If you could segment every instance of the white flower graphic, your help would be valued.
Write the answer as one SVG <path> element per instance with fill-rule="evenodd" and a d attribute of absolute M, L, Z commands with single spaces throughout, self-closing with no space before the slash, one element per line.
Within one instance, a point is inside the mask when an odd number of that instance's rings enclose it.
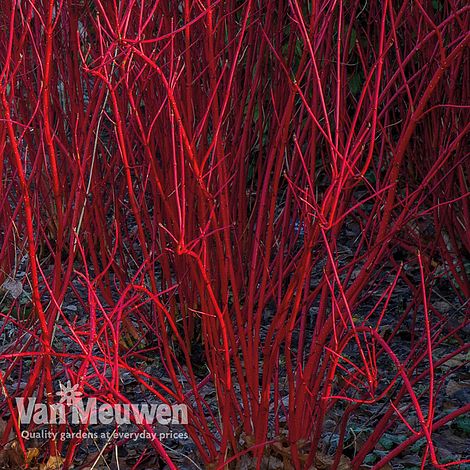
<path fill-rule="evenodd" d="M 72 385 L 69 380 L 65 386 L 59 382 L 60 391 L 57 392 L 56 395 L 61 397 L 59 403 L 65 403 L 70 406 L 75 405 L 81 401 L 82 392 L 78 390 L 80 384 Z"/>

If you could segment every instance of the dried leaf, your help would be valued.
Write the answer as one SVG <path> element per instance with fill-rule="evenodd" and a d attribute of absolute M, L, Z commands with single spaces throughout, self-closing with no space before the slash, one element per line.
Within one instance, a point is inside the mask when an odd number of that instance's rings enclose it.
<path fill-rule="evenodd" d="M 452 397 L 458 393 L 462 391 L 468 390 L 470 384 L 466 383 L 460 383 L 456 381 L 451 379 L 448 383 L 446 387 L 446 395 L 450 397 Z"/>
<path fill-rule="evenodd" d="M 57 456 L 50 456 L 46 464 L 44 464 L 40 465 L 40 470 L 60 470 L 64 461 L 63 457 Z"/>
<path fill-rule="evenodd" d="M 330 456 L 318 452 L 315 458 L 315 466 L 316 470 L 331 470 L 333 466 L 334 462 L 334 458 Z M 340 461 L 338 465 L 337 470 L 351 470 L 351 462 L 349 458 L 343 455 L 342 454 Z"/>
<path fill-rule="evenodd" d="M 446 361 L 443 365 L 446 367 L 452 367 L 450 368 L 459 367 L 468 363 L 470 359 L 470 353 L 467 353 L 463 352 L 461 353 L 456 355 L 450 359 Z"/>
<path fill-rule="evenodd" d="M 39 456 L 39 449 L 37 448 L 28 448 L 27 450 L 27 454 L 26 459 L 27 463 L 30 463 Z"/>
<path fill-rule="evenodd" d="M 24 467 L 24 456 L 20 446 L 17 440 L 15 440 L 6 444 L 4 448 L 0 452 L 0 465 L 5 468 L 14 469 L 19 469 Z"/>
<path fill-rule="evenodd" d="M 7 278 L 2 285 L 1 288 L 6 291 L 15 299 L 17 299 L 22 294 L 23 290 L 22 284 L 21 281 L 15 279 L 9 278 Z"/>

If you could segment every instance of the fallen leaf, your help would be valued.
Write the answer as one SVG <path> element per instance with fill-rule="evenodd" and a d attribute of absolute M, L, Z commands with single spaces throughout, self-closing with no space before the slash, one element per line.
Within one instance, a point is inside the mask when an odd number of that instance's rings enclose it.
<path fill-rule="evenodd" d="M 40 465 L 40 470 L 60 470 L 64 461 L 63 457 L 57 456 L 50 456 L 46 464 L 44 464 Z"/>
<path fill-rule="evenodd" d="M 15 279 L 9 278 L 7 278 L 2 285 L 1 288 L 6 291 L 10 293 L 11 296 L 15 299 L 17 299 L 21 295 L 23 291 L 22 282 Z"/>
<path fill-rule="evenodd" d="M 334 458 L 330 456 L 318 452 L 315 458 L 315 468 L 318 470 L 331 470 L 333 466 L 334 462 Z M 351 462 L 349 458 L 343 455 L 342 455 L 339 463 L 337 467 L 336 466 L 337 470 L 351 470 Z"/>
<path fill-rule="evenodd" d="M 28 448 L 27 450 L 27 454 L 26 459 L 27 463 L 31 463 L 34 459 L 38 457 L 39 453 L 39 449 L 37 448 Z"/>
<path fill-rule="evenodd" d="M 3 448 L 0 452 L 0 465 L 5 468 L 12 469 L 19 469 L 24 467 L 24 455 L 19 444 L 16 439 L 8 443 Z"/>

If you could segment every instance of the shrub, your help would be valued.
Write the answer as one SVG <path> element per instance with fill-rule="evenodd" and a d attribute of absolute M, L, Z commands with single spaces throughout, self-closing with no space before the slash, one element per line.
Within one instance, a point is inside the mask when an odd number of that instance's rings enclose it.
<path fill-rule="evenodd" d="M 468 223 L 468 153 L 467 148 L 469 6 L 460 1 L 373 2 L 225 1 L 202 2 L 66 0 L 3 1 L 0 7 L 1 74 L 0 173 L 1 280 L 8 296 L 20 292 L 2 311 L 1 383 L 5 399 L 0 410 L 9 418 L 2 442 L 6 443 L 12 430 L 26 461 L 28 444 L 19 434 L 14 397 L 34 395 L 53 403 L 54 383 L 69 380 L 87 395 L 108 403 L 131 402 L 121 380 L 126 373 L 156 400 L 189 405 L 190 419 L 186 428 L 203 463 L 218 469 L 249 456 L 259 469 L 266 454 L 276 455 L 295 468 L 309 468 L 326 459 L 330 469 L 372 463 L 377 470 L 424 437 L 421 460 L 442 469 L 432 434 L 469 410 L 469 404 L 444 413 L 438 397 L 451 376 L 463 366 L 458 360 L 468 349 Z M 81 439 L 51 440 L 43 458 L 61 456 L 65 468 L 72 464 Z M 403 423 L 406 434 L 377 457 L 370 457 L 386 436 Z M 362 445 L 353 453 L 347 449 L 353 423 L 363 425 Z M 156 438 L 149 441 L 171 468 L 177 468 L 173 454 Z M 335 446 L 325 447 L 328 424 L 334 423 Z M 372 426 L 367 428 L 360 413 L 372 414 Z M 159 373 L 144 369 L 152 363 Z"/>

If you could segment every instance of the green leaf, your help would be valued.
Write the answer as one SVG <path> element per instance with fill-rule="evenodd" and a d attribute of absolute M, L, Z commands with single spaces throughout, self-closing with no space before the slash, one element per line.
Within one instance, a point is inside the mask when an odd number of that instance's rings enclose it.
<path fill-rule="evenodd" d="M 453 428 L 458 430 L 464 434 L 466 436 L 470 436 L 470 416 L 466 415 L 463 415 L 458 417 L 453 421 L 452 426 Z"/>
<path fill-rule="evenodd" d="M 405 440 L 406 440 L 406 436 L 402 435 L 385 434 L 382 437 L 379 441 L 379 443 L 384 449 L 389 450 L 390 450 Z"/>
<path fill-rule="evenodd" d="M 441 12 L 443 9 L 443 4 L 438 0 L 432 0 L 432 4 L 435 11 Z"/>
<path fill-rule="evenodd" d="M 350 39 L 349 52 L 350 53 L 353 49 L 355 46 L 356 41 L 356 37 L 357 37 L 355 28 L 352 28 Z"/>
<path fill-rule="evenodd" d="M 413 453 L 416 453 L 425 445 L 426 441 L 426 439 L 424 438 L 422 438 L 418 440 L 410 447 L 410 451 Z"/>
<path fill-rule="evenodd" d="M 366 456 L 363 463 L 369 465 L 371 465 L 377 461 L 378 457 L 373 453 L 371 453 Z"/>
<path fill-rule="evenodd" d="M 350 79 L 350 89 L 352 94 L 356 96 L 360 94 L 362 87 L 363 82 L 360 72 L 355 72 Z"/>

